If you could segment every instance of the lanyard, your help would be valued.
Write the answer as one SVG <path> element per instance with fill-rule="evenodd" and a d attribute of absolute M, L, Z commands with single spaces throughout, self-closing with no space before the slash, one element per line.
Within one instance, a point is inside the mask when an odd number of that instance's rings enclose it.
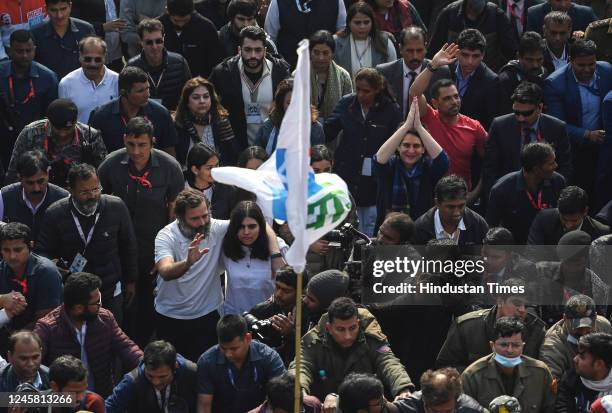
<path fill-rule="evenodd" d="M 14 90 L 14 83 L 12 75 L 9 75 L 8 79 L 9 89 L 10 94 L 12 103 L 26 104 L 27 103 L 36 96 L 36 93 L 35 88 L 33 82 L 31 78 L 29 80 L 29 88 L 30 88 L 26 96 L 23 101 L 19 102 L 16 102 L 16 100 Z"/>
<path fill-rule="evenodd" d="M 520 21 L 522 26 L 524 27 L 525 25 L 525 16 L 524 12 L 520 17 L 517 13 L 512 6 L 513 4 L 517 7 L 515 3 L 512 2 L 512 0 L 508 0 L 507 6 L 510 13 L 515 20 L 519 20 Z"/>
<path fill-rule="evenodd" d="M 150 170 L 148 170 L 141 176 L 137 176 L 132 174 L 128 171 L 129 178 L 135 181 L 145 188 L 150 189 L 152 188 L 152 184 L 148 179 L 149 173 L 150 175 Z"/>
<path fill-rule="evenodd" d="M 357 47 L 357 40 L 353 39 L 351 34 L 351 38 L 353 45 L 356 57 L 358 61 L 360 68 L 364 67 L 364 65 L 362 62 L 362 60 L 370 48 L 371 46 L 370 38 L 369 35 L 366 41 L 366 46 L 361 54 L 358 52 Z"/>
<path fill-rule="evenodd" d="M 49 127 L 49 123 L 48 120 L 45 124 L 45 136 L 43 141 L 43 145 L 44 151 L 46 155 L 49 155 L 49 142 L 48 135 L 47 131 Z M 75 128 L 75 146 L 79 146 L 79 132 L 78 128 L 79 127 Z M 67 160 L 65 160 L 66 164 L 71 163 Z M 54 155 L 53 157 L 52 155 L 52 160 L 55 159 Z"/>
<path fill-rule="evenodd" d="M 23 295 L 26 296 L 28 292 L 28 289 L 27 276 L 22 280 L 17 279 L 19 278 L 13 278 L 12 281 L 21 286 L 22 292 Z"/>
<path fill-rule="evenodd" d="M 228 365 L 227 369 L 228 375 L 231 383 L 235 390 L 239 390 L 236 386 L 235 384 L 235 380 L 233 370 Z M 253 382 L 256 384 L 258 380 L 258 373 L 256 368 L 254 364 L 253 365 Z"/>
<path fill-rule="evenodd" d="M 155 93 L 157 94 L 158 90 L 158 88 L 162 80 L 166 70 L 165 68 L 161 73 L 158 79 L 157 83 L 155 83 L 153 78 L 150 73 L 147 72 L 147 75 L 149 79 L 151 84 L 153 85 L 155 89 Z"/>
<path fill-rule="evenodd" d="M 120 118 L 123 124 L 124 128 L 127 126 L 127 121 L 128 123 L 129 119 L 125 120 L 127 119 L 122 115 L 120 115 Z M 143 113 L 142 117 L 147 120 L 148 120 L 148 117 L 144 114 Z M 138 113 L 136 116 L 140 116 Z"/>
<path fill-rule="evenodd" d="M 542 190 L 538 191 L 537 200 L 537 205 L 535 202 L 533 197 L 529 191 L 525 189 L 525 192 L 532 207 L 534 209 L 539 211 L 543 209 L 548 208 L 548 204 L 542 202 Z"/>
<path fill-rule="evenodd" d="M 94 223 L 91 228 L 86 238 L 83 231 L 82 227 L 78 219 L 72 211 L 70 211 L 78 231 L 80 237 L 84 243 L 85 245 L 83 252 L 84 252 L 92 238 L 94 230 L 99 218 L 100 214 L 98 213 L 96 214 Z"/>
<path fill-rule="evenodd" d="M 270 70 L 265 70 L 267 67 L 267 63 L 264 58 L 264 71 L 262 75 L 258 81 L 254 85 L 252 82 L 244 72 L 244 67 L 240 72 L 241 77 L 243 81 L 246 85 L 249 90 L 250 98 L 250 103 L 257 103 L 258 89 L 259 87 L 266 77 L 270 75 Z"/>

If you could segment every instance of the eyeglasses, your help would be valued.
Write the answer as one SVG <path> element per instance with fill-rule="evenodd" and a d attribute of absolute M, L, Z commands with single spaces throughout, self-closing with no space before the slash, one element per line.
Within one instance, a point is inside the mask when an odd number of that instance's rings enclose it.
<path fill-rule="evenodd" d="M 99 187 L 88 190 L 80 191 L 78 193 L 79 196 L 81 196 L 96 195 L 101 193 L 102 189 L 102 188 L 100 185 Z"/>
<path fill-rule="evenodd" d="M 98 56 L 98 57 L 87 56 L 83 56 L 82 55 L 81 60 L 86 63 L 91 63 L 92 61 L 96 63 L 101 63 L 103 62 L 103 58 Z"/>
<path fill-rule="evenodd" d="M 514 114 L 517 116 L 529 117 L 530 116 L 537 110 L 535 109 L 531 109 L 533 110 L 525 111 L 513 110 Z"/>
<path fill-rule="evenodd" d="M 151 46 L 155 44 L 162 44 L 164 43 L 164 39 L 162 38 L 159 38 L 155 39 L 149 39 L 144 42 L 147 46 Z"/>
<path fill-rule="evenodd" d="M 89 303 L 86 305 L 91 306 L 93 306 L 94 305 L 98 307 L 101 307 L 102 305 L 102 298 L 101 295 L 98 301 L 93 303 Z"/>

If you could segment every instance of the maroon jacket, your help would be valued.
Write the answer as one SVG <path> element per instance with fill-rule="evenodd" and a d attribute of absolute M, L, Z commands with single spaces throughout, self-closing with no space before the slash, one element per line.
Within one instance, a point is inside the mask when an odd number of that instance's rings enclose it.
<path fill-rule="evenodd" d="M 111 312 L 101 307 L 98 316 L 93 322 L 88 322 L 85 343 L 88 363 L 94 378 L 95 391 L 103 397 L 110 395 L 113 389 L 111 374 L 111 368 L 115 357 L 120 357 L 124 370 L 129 371 L 137 367 L 143 353 L 139 348 L 120 328 Z M 75 327 L 71 323 L 63 305 L 61 305 L 37 321 L 34 331 L 40 336 L 43 343 L 43 364 L 49 365 L 58 357 L 64 355 L 71 355 L 77 358 L 81 359 L 81 347 L 77 339 Z"/>

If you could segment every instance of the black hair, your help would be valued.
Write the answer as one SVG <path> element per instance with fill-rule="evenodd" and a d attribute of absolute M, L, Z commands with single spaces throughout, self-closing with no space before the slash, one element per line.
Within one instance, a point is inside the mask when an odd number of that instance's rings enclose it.
<path fill-rule="evenodd" d="M 30 248 L 32 240 L 32 233 L 30 228 L 28 225 L 18 222 L 10 222 L 0 228 L 0 246 L 2 241 L 9 240 L 23 240 L 26 245 Z"/>
<path fill-rule="evenodd" d="M 268 403 L 272 409 L 281 409 L 287 412 L 293 411 L 294 403 L 294 392 L 295 380 L 293 376 L 287 372 L 281 375 L 271 378 L 266 385 L 266 395 Z M 300 392 L 300 400 L 302 400 L 302 395 Z"/>
<path fill-rule="evenodd" d="M 69 188 L 74 189 L 76 186 L 77 181 L 82 181 L 87 180 L 93 177 L 97 177 L 97 173 L 95 168 L 91 165 L 86 163 L 79 163 L 71 167 L 68 173 L 68 180 Z"/>
<path fill-rule="evenodd" d="M 292 288 L 297 288 L 297 282 L 298 276 L 292 266 L 285 265 L 276 271 L 275 278 L 275 282 L 281 282 Z M 309 278 L 306 271 L 302 271 L 302 288 L 305 289 Z"/>
<path fill-rule="evenodd" d="M 347 375 L 338 388 L 339 404 L 340 410 L 344 413 L 357 413 L 358 410 L 368 410 L 370 400 L 379 400 L 383 397 L 384 389 L 382 382 L 375 376 L 371 374 L 361 373 L 351 373 Z"/>
<path fill-rule="evenodd" d="M 237 166 L 240 167 L 245 168 L 249 160 L 254 159 L 258 159 L 265 163 L 269 157 L 265 149 L 259 146 L 250 146 L 243 150 L 239 155 L 237 162 Z"/>
<path fill-rule="evenodd" d="M 549 144 L 544 142 L 536 142 L 525 145 L 521 152 L 521 166 L 525 171 L 530 172 L 535 168 L 539 166 L 543 165 L 550 156 L 555 154 L 553 147 Z"/>
<path fill-rule="evenodd" d="M 385 218 L 382 225 L 387 225 L 393 230 L 397 232 L 400 237 L 400 244 L 406 244 L 410 242 L 415 231 L 415 226 L 414 222 L 411 217 L 407 214 L 398 212 L 390 212 Z"/>
<path fill-rule="evenodd" d="M 212 147 L 202 142 L 198 142 L 190 149 L 187 155 L 186 162 L 186 169 L 185 173 L 187 180 L 190 185 L 193 185 L 195 179 L 195 175 L 191 169 L 194 165 L 197 168 L 199 168 L 207 163 L 211 159 L 215 157 L 220 161 L 220 154 Z"/>
<path fill-rule="evenodd" d="M 344 320 L 348 320 L 354 317 L 358 317 L 358 311 L 357 307 L 355 303 L 351 298 L 345 297 L 340 297 L 333 300 L 329 306 L 327 311 L 328 315 L 328 320 L 331 324 L 335 319 Z"/>
<path fill-rule="evenodd" d="M 503 227 L 491 227 L 487 232 L 483 240 L 483 245 L 496 246 L 507 246 L 514 245 L 514 238 L 512 233 L 507 229 Z"/>
<path fill-rule="evenodd" d="M 540 34 L 536 32 L 532 31 L 528 31 L 523 33 L 519 41 L 518 54 L 521 58 L 522 57 L 528 54 L 541 53 L 545 54 L 546 48 L 546 43 Z"/>
<path fill-rule="evenodd" d="M 329 161 L 333 166 L 333 155 L 330 149 L 326 145 L 322 144 L 318 144 L 311 147 L 311 155 L 310 164 L 312 165 L 313 162 L 325 161 Z"/>
<path fill-rule="evenodd" d="M 174 206 L 175 215 L 180 218 L 184 218 L 187 209 L 191 209 L 199 207 L 203 203 L 201 202 L 206 202 L 207 207 L 210 207 L 209 201 L 202 192 L 191 188 L 186 188 L 180 192 L 177 196 L 175 200 L 175 208 Z"/>
<path fill-rule="evenodd" d="M 60 3 L 66 3 L 70 4 L 71 2 L 71 0 L 45 0 L 45 3 L 47 7 L 51 5 L 57 4 Z"/>
<path fill-rule="evenodd" d="M 525 331 L 525 325 L 521 319 L 517 317 L 500 317 L 495 321 L 494 330 L 493 341 L 494 341 L 501 337 L 506 338 L 519 333 L 522 334 L 522 338 L 525 339 L 524 329 Z"/>
<path fill-rule="evenodd" d="M 241 15 L 249 17 L 255 17 L 257 13 L 258 9 L 257 3 L 253 0 L 231 0 L 228 5 L 226 11 L 226 15 L 229 21 L 232 21 L 236 15 L 240 14 Z"/>
<path fill-rule="evenodd" d="M 405 41 L 407 37 L 411 39 L 417 38 L 421 38 L 425 46 L 427 46 L 427 34 L 425 30 L 418 26 L 412 25 L 403 28 L 398 35 L 398 40 L 400 48 L 403 47 Z"/>
<path fill-rule="evenodd" d="M 543 21 L 543 25 L 546 26 L 551 23 L 562 24 L 566 24 L 569 28 L 571 32 L 572 25 L 572 20 L 568 13 L 559 11 L 552 11 L 545 15 Z"/>
<path fill-rule="evenodd" d="M 141 68 L 133 66 L 127 66 L 121 70 L 118 79 L 118 83 L 120 95 L 125 95 L 129 93 L 135 83 L 148 83 L 148 78 L 146 73 Z"/>
<path fill-rule="evenodd" d="M 521 278 L 514 277 L 504 280 L 500 285 L 504 288 L 500 288 L 498 293 L 495 294 L 496 297 L 501 299 L 501 300 L 505 301 L 509 298 L 514 297 L 519 298 L 526 299 L 527 293 L 527 285 L 525 281 Z"/>
<path fill-rule="evenodd" d="M 559 213 L 563 215 L 581 213 L 585 211 L 588 206 L 588 202 L 589 200 L 587 192 L 578 186 L 566 186 L 561 192 L 558 199 L 558 207 Z"/>
<path fill-rule="evenodd" d="M 428 370 L 423 373 L 420 379 L 421 390 L 423 403 L 428 407 L 437 406 L 458 398 L 462 392 L 462 385 L 460 373 L 454 368 L 450 367 L 446 367 L 438 370 Z"/>
<path fill-rule="evenodd" d="M 594 41 L 590 40 L 577 39 L 570 45 L 569 52 L 569 56 L 571 60 L 579 57 L 596 56 L 597 51 L 597 47 Z"/>
<path fill-rule="evenodd" d="M 255 41 L 261 41 L 264 47 L 266 46 L 266 35 L 263 29 L 257 26 L 246 26 L 240 31 L 239 38 L 239 45 L 242 46 L 245 38 Z"/>
<path fill-rule="evenodd" d="M 90 35 L 85 37 L 79 41 L 78 45 L 79 53 L 83 53 L 85 49 L 88 45 L 93 44 L 99 47 L 103 50 L 103 54 L 105 55 L 107 51 L 107 45 L 104 39 L 94 35 Z M 105 59 L 105 57 L 102 58 Z"/>
<path fill-rule="evenodd" d="M 154 136 L 154 127 L 151 121 L 144 117 L 139 116 L 131 118 L 126 125 L 125 130 L 125 135 L 130 136 L 139 137 L 137 136 L 147 135 L 152 141 Z"/>
<path fill-rule="evenodd" d="M 63 297 L 64 306 L 68 311 L 77 305 L 87 305 L 89 302 L 91 293 L 100 288 L 102 284 L 101 279 L 96 275 L 84 272 L 78 272 L 76 273 L 72 273 L 66 280 L 64 284 Z"/>
<path fill-rule="evenodd" d="M 340 37 L 346 37 L 351 34 L 350 23 L 356 15 L 360 13 L 368 17 L 371 22 L 371 29 L 367 36 L 371 38 L 373 49 L 382 55 L 386 60 L 388 57 L 388 42 L 378 26 L 374 10 L 371 5 L 364 1 L 357 1 L 350 5 L 347 10 L 346 23 L 345 29 L 336 35 Z"/>
<path fill-rule="evenodd" d="M 440 179 L 436 185 L 434 191 L 435 197 L 438 203 L 455 200 L 463 200 L 467 199 L 468 188 L 465 180 L 457 175 L 449 175 Z"/>
<path fill-rule="evenodd" d="M 247 322 L 241 315 L 229 314 L 222 317 L 217 323 L 216 330 L 219 344 L 230 343 L 237 337 L 243 340 L 248 331 Z"/>
<path fill-rule="evenodd" d="M 534 83 L 526 81 L 522 81 L 515 89 L 511 97 L 512 102 L 530 104 L 539 105 L 543 100 L 543 93 L 542 88 L 538 85 Z"/>
<path fill-rule="evenodd" d="M 16 169 L 21 179 L 31 177 L 41 172 L 47 173 L 50 165 L 48 159 L 42 151 L 34 149 L 36 150 L 26 151 L 20 155 L 17 162 Z"/>
<path fill-rule="evenodd" d="M 167 0 L 167 5 L 166 5 L 169 16 L 181 16 L 181 17 L 189 15 L 193 13 L 194 9 L 194 0 Z"/>
<path fill-rule="evenodd" d="M 49 381 L 55 383 L 60 391 L 71 382 L 82 382 L 87 379 L 88 372 L 81 360 L 71 355 L 63 355 L 54 360 L 49 369 Z"/>
<path fill-rule="evenodd" d="M 438 99 L 440 94 L 440 89 L 443 88 L 447 87 L 454 86 L 456 87 L 455 83 L 450 79 L 443 78 L 445 79 L 440 79 L 434 82 L 432 86 L 431 87 L 431 95 L 433 99 Z"/>
<path fill-rule="evenodd" d="M 144 32 L 150 33 L 152 32 L 161 31 L 162 37 L 164 34 L 164 27 L 162 23 L 158 19 L 152 18 L 148 18 L 141 20 L 137 27 L 137 32 L 140 39 L 143 39 Z"/>
<path fill-rule="evenodd" d="M 37 333 L 29 330 L 21 330 L 12 333 L 8 339 L 7 345 L 8 347 L 8 352 L 13 353 L 18 342 L 25 341 L 35 341 L 42 350 L 42 341 Z"/>
<path fill-rule="evenodd" d="M 595 360 L 599 359 L 603 361 L 607 369 L 612 368 L 612 335 L 604 332 L 596 332 L 581 336 L 578 343 L 578 348 L 579 352 L 585 351 L 590 353 L 595 362 Z"/>
<path fill-rule="evenodd" d="M 177 354 L 175 347 L 169 342 L 161 340 L 157 340 L 150 343 L 145 347 L 143 361 L 145 368 L 155 370 L 165 366 L 173 370 L 175 369 Z"/>
<path fill-rule="evenodd" d="M 457 39 L 457 43 L 460 50 L 466 49 L 469 50 L 477 50 L 485 54 L 486 44 L 486 38 L 480 31 L 476 29 L 470 28 L 471 29 L 466 29 L 459 33 L 459 35 Z"/>
<path fill-rule="evenodd" d="M 33 34 L 30 30 L 23 29 L 19 29 L 14 31 L 13 31 L 10 36 L 10 46 L 14 43 L 26 43 L 31 40 L 35 45 L 37 43 Z"/>
<path fill-rule="evenodd" d="M 257 238 L 251 246 L 251 257 L 263 260 L 268 260 L 270 256 L 270 252 L 268 242 L 268 236 L 266 230 L 266 221 L 260 208 L 254 201 L 241 201 L 233 209 L 230 216 L 229 225 L 223 240 L 222 246 L 224 255 L 235 261 L 245 258 L 245 252 L 242 244 L 238 238 L 238 234 L 245 218 L 251 218 L 255 220 L 259 227 L 259 233 Z"/>
<path fill-rule="evenodd" d="M 335 51 L 335 42 L 333 36 L 329 31 L 325 30 L 319 30 L 310 36 L 309 41 L 309 50 L 312 51 L 315 46 L 321 44 L 327 45 L 331 50 L 333 54 Z"/>

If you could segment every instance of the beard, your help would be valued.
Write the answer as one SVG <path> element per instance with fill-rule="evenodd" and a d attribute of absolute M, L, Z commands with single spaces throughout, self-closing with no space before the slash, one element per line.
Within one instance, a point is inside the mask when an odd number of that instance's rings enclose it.
<path fill-rule="evenodd" d="M 205 239 L 209 236 L 210 233 L 211 221 L 209 220 L 206 225 L 197 227 L 195 228 L 190 226 L 181 219 L 179 217 L 178 221 L 178 225 L 179 229 L 183 236 L 190 240 L 194 238 L 197 233 L 203 234 Z"/>
<path fill-rule="evenodd" d="M 91 199 L 83 202 L 76 200 L 73 196 L 72 200 L 73 204 L 77 211 L 83 215 L 87 216 L 91 216 L 96 210 L 98 206 L 99 202 L 99 198 Z"/>
<path fill-rule="evenodd" d="M 261 66 L 263 63 L 263 59 L 258 59 L 254 58 L 248 59 L 242 58 L 243 65 L 251 69 L 254 69 Z"/>
<path fill-rule="evenodd" d="M 91 312 L 88 310 L 86 310 L 79 316 L 82 321 L 87 322 L 91 322 L 95 320 L 98 316 L 98 314 L 96 313 Z"/>

